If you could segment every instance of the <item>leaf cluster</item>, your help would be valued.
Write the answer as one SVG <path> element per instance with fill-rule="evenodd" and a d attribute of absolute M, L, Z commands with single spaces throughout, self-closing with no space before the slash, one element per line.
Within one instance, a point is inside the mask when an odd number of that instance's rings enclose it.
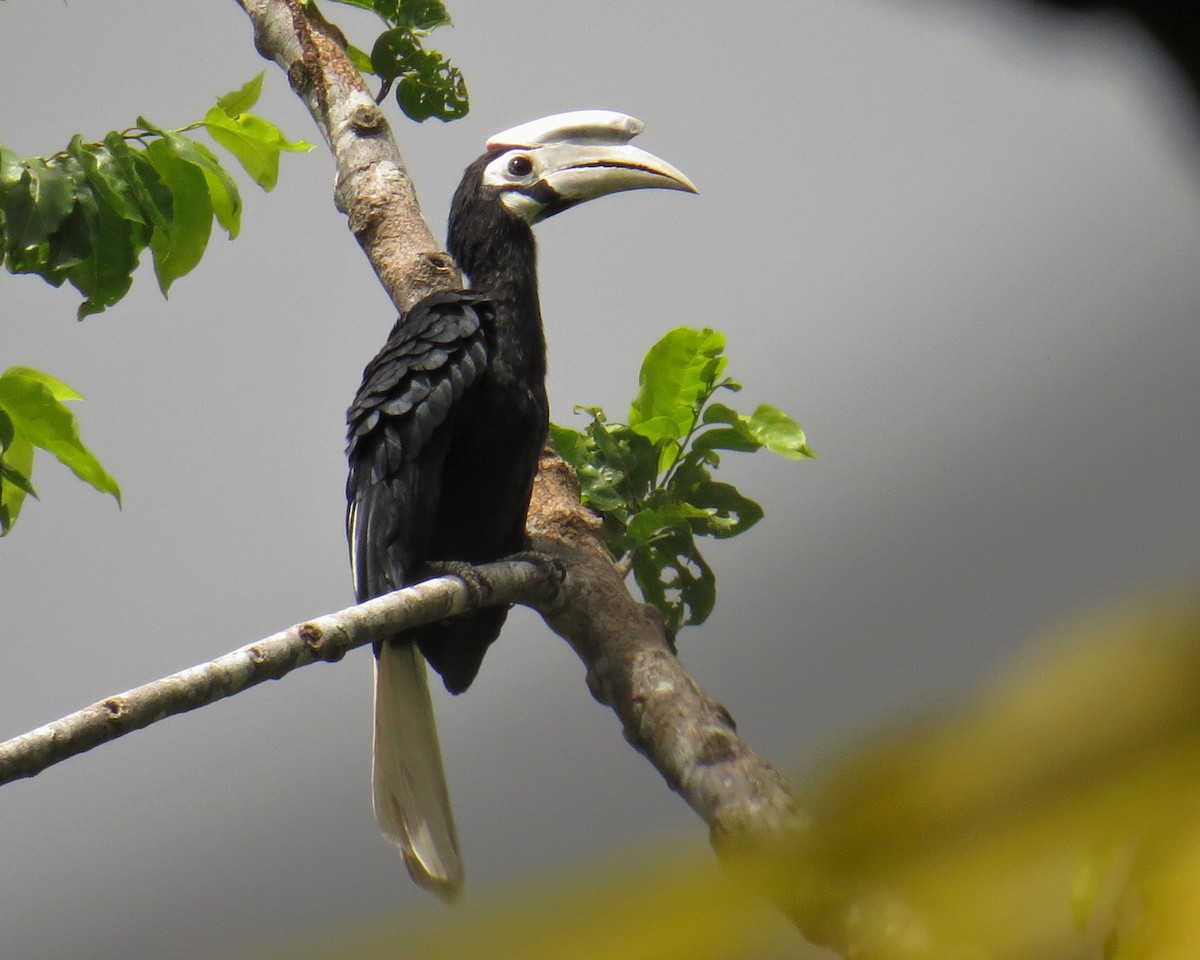
<path fill-rule="evenodd" d="M 395 83 L 397 103 L 406 116 L 420 123 L 432 117 L 444 121 L 459 119 L 469 112 L 469 97 L 465 80 L 460 70 L 438 51 L 426 48 L 425 40 L 436 27 L 450 24 L 451 20 L 442 0 L 336 0 L 345 4 L 375 12 L 389 28 L 378 36 L 369 55 L 353 46 L 348 51 L 358 70 L 379 76 L 384 82 L 380 101 Z"/>
<path fill-rule="evenodd" d="M 77 421 L 64 402 L 84 399 L 75 389 L 43 372 L 26 367 L 12 367 L 0 376 L 0 536 L 6 535 L 16 520 L 26 496 L 37 496 L 30 480 L 35 446 L 51 453 L 80 478 L 102 492 L 110 494 L 120 503 L 120 491 L 116 482 L 80 440 Z"/>
<path fill-rule="evenodd" d="M 221 98 L 201 122 L 176 130 L 164 130 L 139 117 L 135 127 L 109 133 L 99 142 L 86 142 L 77 134 L 66 149 L 49 157 L 20 157 L 0 146 L 0 256 L 10 273 L 33 273 L 57 287 L 68 281 L 85 297 L 78 310 L 79 318 L 98 313 L 118 302 L 129 290 L 143 250 L 150 248 L 160 289 L 166 296 L 172 283 L 196 267 L 207 246 L 214 217 L 232 239 L 239 232 L 242 201 L 235 182 L 210 149 L 185 133 L 203 126 L 220 145 L 231 152 L 263 189 L 272 189 L 277 179 L 280 150 L 310 150 L 308 143 L 287 141 L 275 125 L 246 111 L 258 100 L 263 74 L 240 89 Z"/>
<path fill-rule="evenodd" d="M 681 327 L 669 332 L 648 351 L 640 370 L 638 392 L 630 407 L 627 423 L 611 422 L 600 407 L 577 408 L 591 418 L 582 432 L 552 424 L 551 435 L 557 451 L 578 473 L 583 501 L 603 519 L 606 544 L 616 560 L 630 569 L 645 599 L 659 608 L 671 630 L 705 621 L 715 605 L 715 575 L 696 545 L 698 535 L 726 539 L 746 531 L 763 517 L 762 507 L 731 485 L 712 478 L 723 453 L 769 450 L 790 459 L 813 458 L 802 430 L 786 413 L 764 403 L 748 416 L 712 399 L 718 391 L 738 392 L 742 385 L 726 376 L 725 336 L 716 330 Z"/>

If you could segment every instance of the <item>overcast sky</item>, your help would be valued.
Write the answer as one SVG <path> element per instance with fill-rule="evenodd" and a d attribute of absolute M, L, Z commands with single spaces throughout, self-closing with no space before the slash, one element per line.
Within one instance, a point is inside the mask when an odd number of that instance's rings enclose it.
<path fill-rule="evenodd" d="M 681 323 L 724 329 L 744 408 L 771 401 L 801 420 L 819 461 L 729 460 L 729 477 L 765 504 L 767 520 L 738 542 L 711 544 L 720 602 L 710 623 L 679 638 L 684 664 L 732 711 L 747 739 L 803 779 L 804 760 L 903 711 L 938 703 L 1001 665 L 1037 627 L 1090 601 L 1195 571 L 1200 533 L 1195 425 L 1200 419 L 1200 197 L 1196 134 L 1181 87 L 1147 42 L 1115 23 L 1048 20 L 1000 2 L 885 0 L 571 4 L 458 2 L 438 43 L 467 73 L 474 109 L 456 125 L 395 123 L 425 210 L 440 237 L 454 183 L 490 133 L 550 113 L 593 106 L 623 110 L 647 122 L 640 145 L 672 162 L 699 185 L 700 196 L 642 191 L 592 203 L 538 227 L 554 419 L 570 423 L 573 403 L 625 411 L 644 349 Z M 123 511 L 41 456 L 33 478 L 41 494 L 0 547 L 4 666 L 0 680 L 0 736 L 6 737 L 352 600 L 343 535 L 344 410 L 394 316 L 331 199 L 332 164 L 323 150 L 287 156 L 274 194 L 247 185 L 244 235 L 232 244 L 216 233 L 206 260 L 163 301 L 147 264 L 124 303 L 79 325 L 72 291 L 0 274 L 0 364 L 46 368 L 89 397 L 77 410 L 85 438 L 123 485 Z M 215 957 L 258 937 L 320 929 L 387 908 L 437 912 L 375 829 L 369 801 L 370 656 L 362 651 L 98 749 L 0 793 L 0 956 L 32 960 Z M 704 828 L 621 738 L 617 721 L 588 697 L 579 663 L 533 616 L 517 611 L 467 696 L 437 699 L 443 746 L 474 895 L 667 836 L 705 844 Z M 145 117 L 166 127 L 187 123 L 263 67 L 237 5 L 10 1 L 0 5 L 0 144 L 39 155 Z M 318 138 L 278 70 L 270 65 L 261 111 L 295 137 Z M 360 46 L 373 38 L 371 18 L 327 5 Z"/>

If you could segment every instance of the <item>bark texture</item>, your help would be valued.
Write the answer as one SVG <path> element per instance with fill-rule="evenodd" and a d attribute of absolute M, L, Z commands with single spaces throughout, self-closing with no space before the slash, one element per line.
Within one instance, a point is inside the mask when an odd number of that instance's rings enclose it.
<path fill-rule="evenodd" d="M 253 22 L 256 49 L 284 71 L 294 91 L 306 105 L 331 152 L 336 165 L 335 202 L 398 310 L 403 312 L 431 292 L 458 288 L 462 282 L 453 260 L 440 247 L 421 215 L 415 194 L 390 127 L 346 53 L 346 41 L 338 29 L 297 0 L 237 0 Z"/>
<path fill-rule="evenodd" d="M 567 573 L 556 610 L 542 610 L 547 623 L 568 642 L 586 666 L 588 686 L 594 698 L 613 709 L 621 719 L 626 740 L 644 755 L 709 827 L 715 844 L 725 845 L 776 834 L 801 834 L 809 824 L 779 772 L 740 738 L 729 710 L 705 693 L 683 667 L 675 651 L 674 642 L 656 608 L 634 600 L 604 546 L 598 518 L 580 504 L 578 484 L 571 468 L 548 449 L 542 458 L 527 524 L 534 548 L 562 562 Z"/>

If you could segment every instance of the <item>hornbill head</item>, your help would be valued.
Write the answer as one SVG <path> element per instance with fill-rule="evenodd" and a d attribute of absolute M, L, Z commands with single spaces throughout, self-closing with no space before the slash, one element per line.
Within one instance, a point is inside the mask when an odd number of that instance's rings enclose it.
<path fill-rule="evenodd" d="M 697 192 L 688 177 L 663 160 L 628 143 L 645 128 L 640 120 L 612 111 L 590 110 L 559 114 L 519 125 L 489 138 L 482 176 L 483 188 L 496 191 L 507 210 L 531 225 L 582 202 L 608 194 L 635 189 L 658 188 Z"/>
<path fill-rule="evenodd" d="M 513 127 L 488 139 L 487 152 L 468 167 L 452 202 L 446 247 L 475 287 L 496 290 L 502 287 L 535 288 L 535 243 L 530 226 L 584 201 L 615 192 L 645 188 L 661 188 L 697 192 L 691 181 L 670 164 L 628 144 L 643 128 L 641 121 L 617 112 L 592 110 L 559 114 Z"/>

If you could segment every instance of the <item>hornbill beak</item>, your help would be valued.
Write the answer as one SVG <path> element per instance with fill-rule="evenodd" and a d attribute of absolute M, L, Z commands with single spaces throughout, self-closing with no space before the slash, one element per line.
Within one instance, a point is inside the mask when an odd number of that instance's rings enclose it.
<path fill-rule="evenodd" d="M 488 139 L 488 151 L 503 151 L 486 167 L 485 182 L 501 190 L 501 199 L 510 210 L 532 224 L 585 201 L 620 191 L 654 188 L 698 192 L 688 177 L 665 161 L 627 143 L 644 128 L 637 119 L 611 111 L 580 111 L 552 116 L 521 125 Z"/>

